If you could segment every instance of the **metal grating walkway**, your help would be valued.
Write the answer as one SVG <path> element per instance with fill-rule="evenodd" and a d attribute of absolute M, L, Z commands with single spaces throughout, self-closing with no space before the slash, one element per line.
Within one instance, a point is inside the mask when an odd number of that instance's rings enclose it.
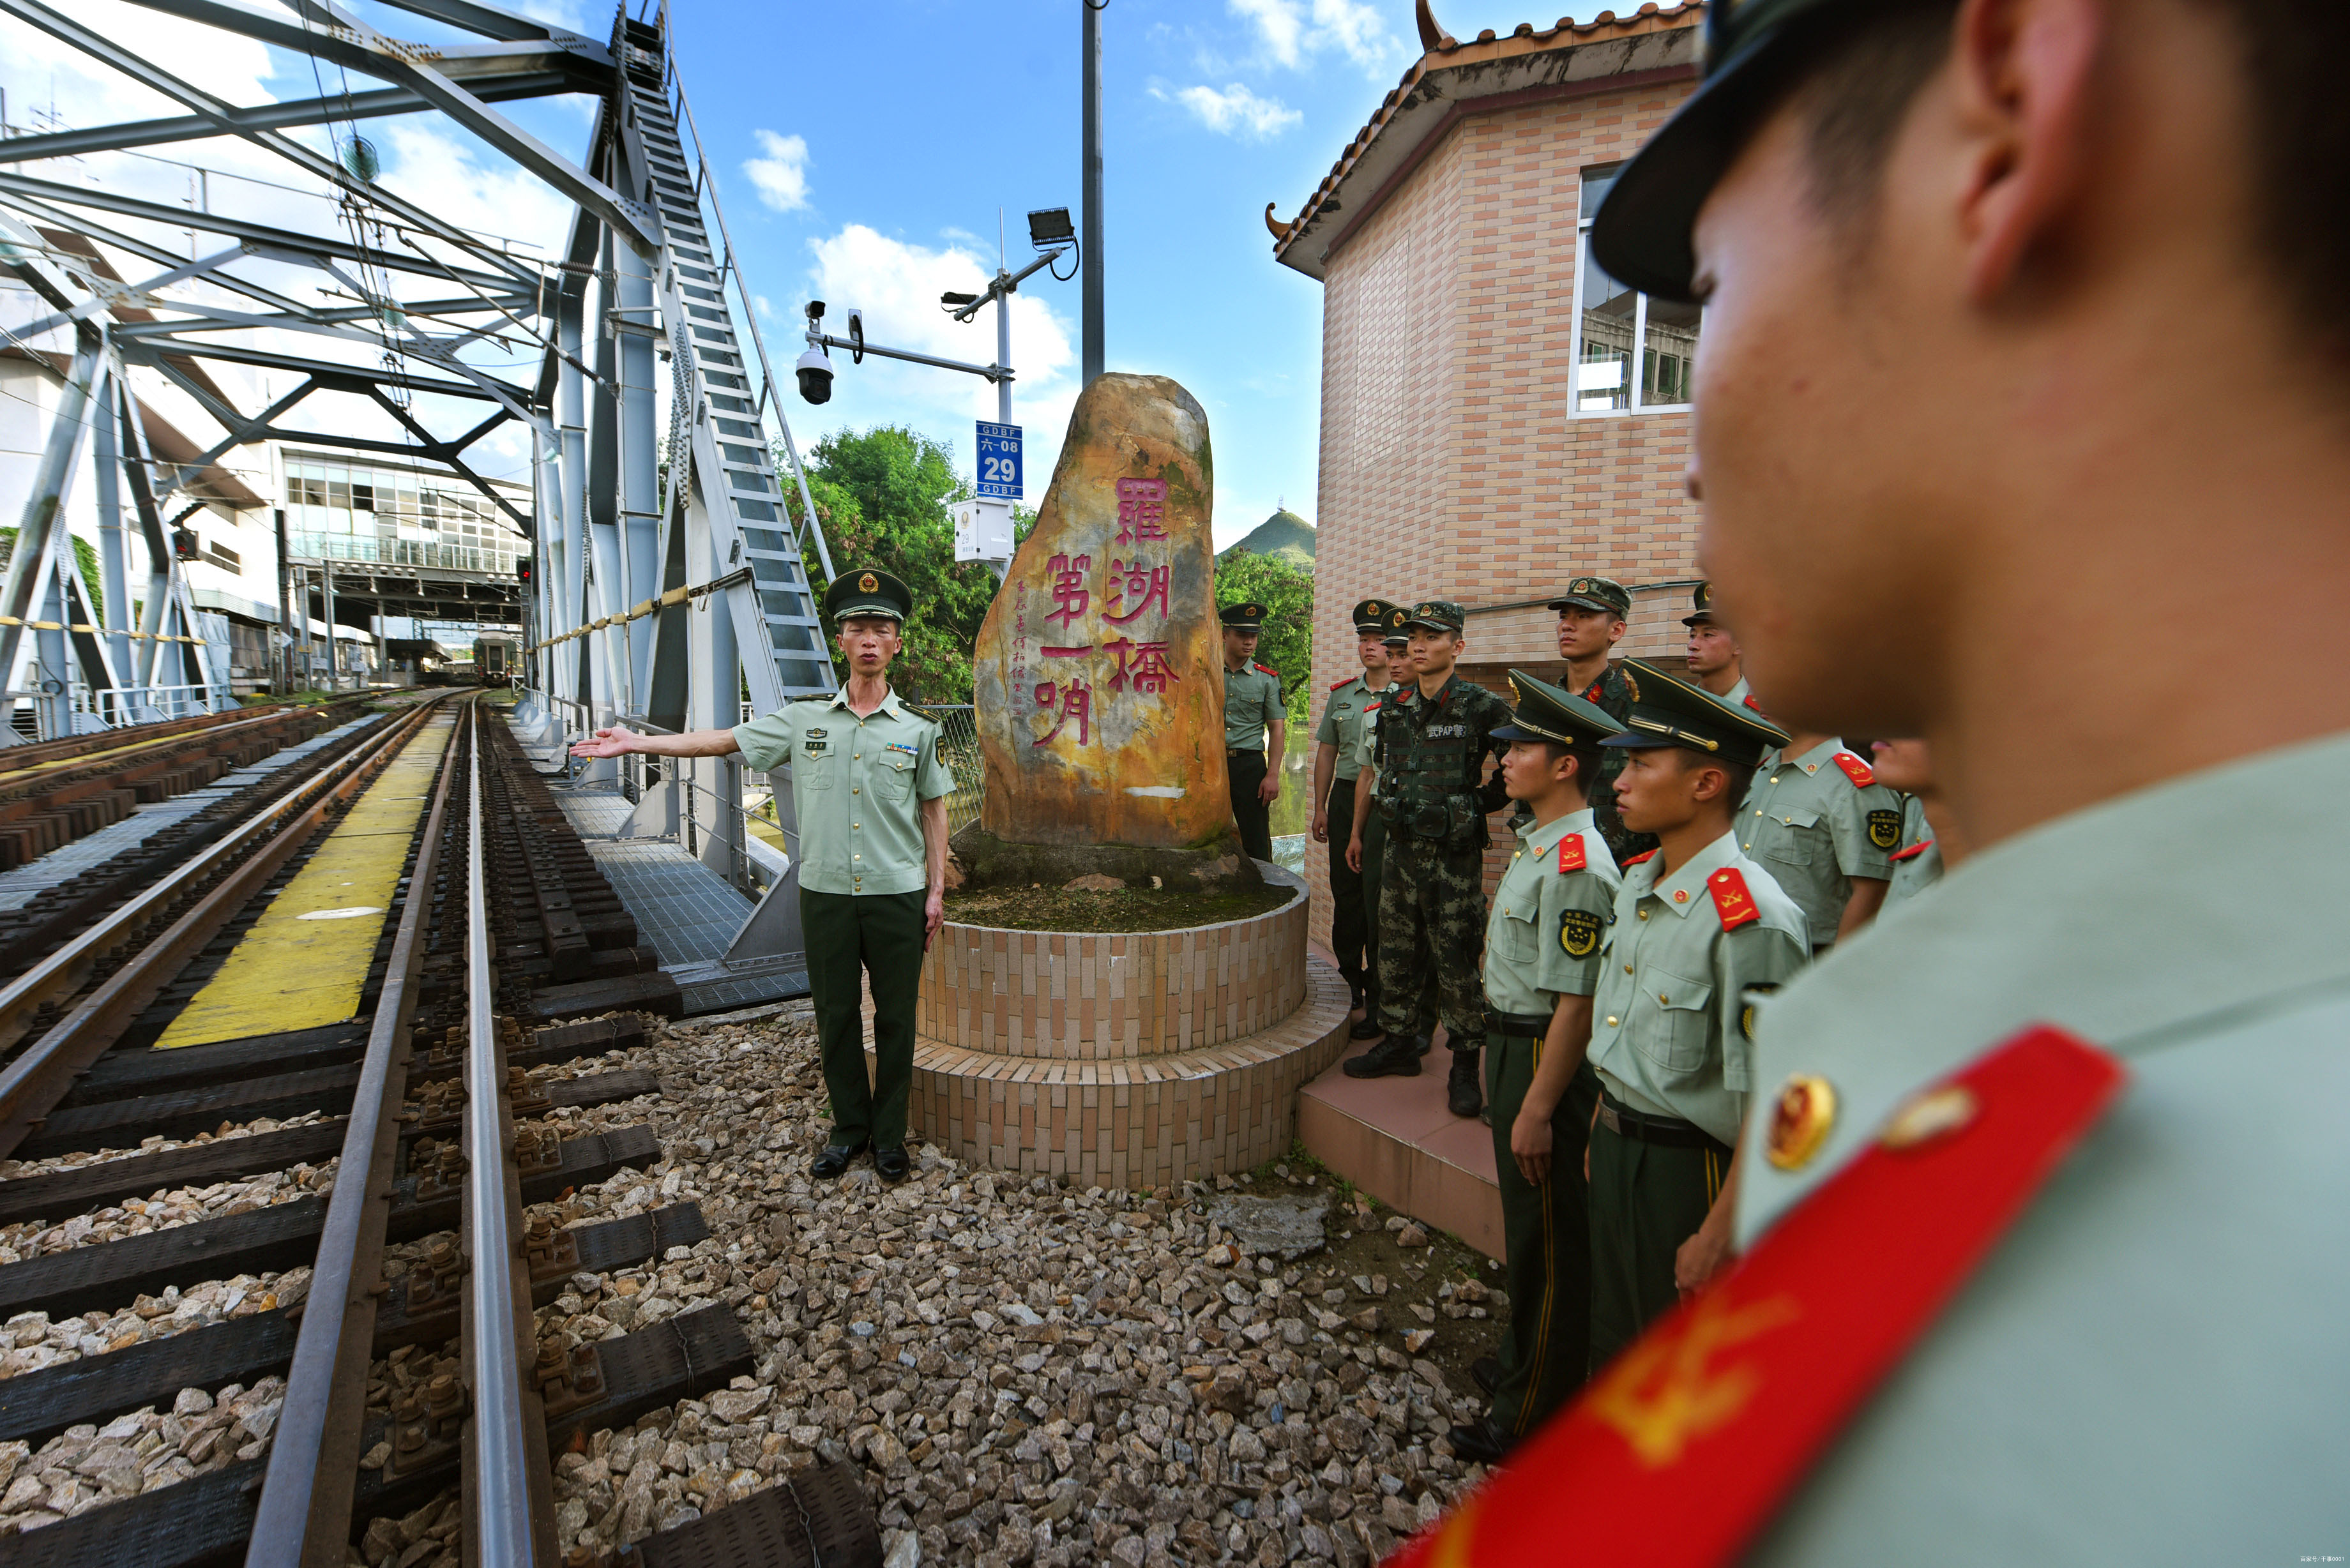
<path fill-rule="evenodd" d="M 255 763 L 226 773 L 210 785 L 135 809 L 132 815 L 26 863 L 0 873 L 0 910 L 20 909 L 47 889 L 69 881 L 272 774 L 357 731 L 382 722 L 382 714 L 369 714 L 281 750 Z"/>
<path fill-rule="evenodd" d="M 634 808 L 615 788 L 553 785 L 550 792 L 636 922 L 642 939 L 656 949 L 665 971 L 685 971 L 717 963 L 754 907 L 754 901 L 669 838 L 615 838 Z M 699 981 L 679 973 L 688 1014 L 696 1014 L 806 995 L 804 973 L 783 971 L 734 979 Z"/>

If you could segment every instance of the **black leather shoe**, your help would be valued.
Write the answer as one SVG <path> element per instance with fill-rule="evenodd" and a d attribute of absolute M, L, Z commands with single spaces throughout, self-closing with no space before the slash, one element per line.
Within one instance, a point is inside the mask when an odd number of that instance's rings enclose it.
<path fill-rule="evenodd" d="M 1433 1043 L 1433 1027 L 1422 1032 L 1416 1036 L 1417 1047 L 1417 1055 L 1423 1058 L 1430 1054 Z"/>
<path fill-rule="evenodd" d="M 846 1172 L 853 1159 L 868 1147 L 865 1141 L 852 1145 L 828 1144 L 813 1163 L 812 1175 L 820 1179 L 837 1179 Z"/>
<path fill-rule="evenodd" d="M 1456 1457 L 1465 1461 L 1491 1466 L 1498 1463 L 1505 1457 L 1510 1446 L 1508 1440 L 1489 1417 L 1481 1417 L 1470 1423 L 1452 1426 L 1446 1436 Z"/>
<path fill-rule="evenodd" d="M 883 1181 L 894 1185 L 906 1179 L 910 1173 L 910 1158 L 904 1147 L 900 1146 L 876 1149 L 873 1156 L 874 1168 Z"/>
<path fill-rule="evenodd" d="M 1482 1049 L 1472 1048 L 1451 1050 L 1451 1063 L 1448 1079 L 1448 1107 L 1454 1116 L 1463 1117 L 1479 1116 L 1483 1106 L 1482 1081 Z"/>
<path fill-rule="evenodd" d="M 1389 1075 L 1417 1076 L 1420 1071 L 1419 1055 L 1410 1037 L 1391 1035 L 1363 1055 L 1345 1061 L 1341 1066 L 1347 1075 L 1360 1078 L 1373 1078 Z"/>
<path fill-rule="evenodd" d="M 1469 1368 L 1471 1378 L 1484 1394 L 1490 1397 L 1496 1392 L 1502 1373 L 1502 1368 L 1497 1357 L 1489 1355 L 1475 1358 Z"/>
<path fill-rule="evenodd" d="M 1350 1011 L 1363 1011 L 1366 1006 L 1366 990 L 1364 981 L 1350 977 Z"/>
<path fill-rule="evenodd" d="M 1348 1030 L 1348 1038 L 1357 1041 L 1368 1041 L 1382 1037 L 1385 1032 L 1375 1014 L 1367 1014 L 1365 1018 L 1353 1023 Z"/>

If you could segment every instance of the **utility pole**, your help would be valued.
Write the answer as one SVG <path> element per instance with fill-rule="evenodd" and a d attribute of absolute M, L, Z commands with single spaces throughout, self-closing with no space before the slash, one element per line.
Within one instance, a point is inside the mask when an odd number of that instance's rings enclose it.
<path fill-rule="evenodd" d="M 1103 239 L 1100 52 L 1099 16 L 1108 0 L 1079 0 L 1082 7 L 1082 385 L 1089 386 L 1104 370 Z"/>

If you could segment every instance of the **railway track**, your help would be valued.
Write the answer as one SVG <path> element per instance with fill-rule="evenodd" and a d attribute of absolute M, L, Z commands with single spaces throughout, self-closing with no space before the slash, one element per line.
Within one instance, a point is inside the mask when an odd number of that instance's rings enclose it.
<path fill-rule="evenodd" d="M 598 1071 L 595 1059 L 645 1042 L 654 1016 L 679 1012 L 677 992 L 487 703 L 428 701 L 343 740 L 298 777 L 172 843 L 176 863 L 105 909 L 56 911 L 0 990 L 0 1564 L 598 1563 L 589 1552 L 558 1557 L 549 1459 L 749 1375 L 753 1352 L 733 1309 L 715 1303 L 577 1344 L 549 1307 L 573 1281 L 679 1258 L 711 1234 L 690 1200 L 567 1226 L 561 1199 L 663 1158 L 654 1130 L 619 1109 L 660 1088 L 645 1070 Z M 629 1563 L 879 1563 L 877 1526 L 852 1470 L 836 1464 L 635 1544 Z"/>

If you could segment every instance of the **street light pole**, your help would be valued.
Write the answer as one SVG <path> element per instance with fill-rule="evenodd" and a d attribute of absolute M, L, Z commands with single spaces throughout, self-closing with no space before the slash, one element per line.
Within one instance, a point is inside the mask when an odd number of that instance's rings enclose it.
<path fill-rule="evenodd" d="M 1081 246 L 1082 385 L 1088 386 L 1104 372 L 1103 239 L 1100 50 L 1099 15 L 1108 0 L 1082 0 L 1082 243 Z"/>

